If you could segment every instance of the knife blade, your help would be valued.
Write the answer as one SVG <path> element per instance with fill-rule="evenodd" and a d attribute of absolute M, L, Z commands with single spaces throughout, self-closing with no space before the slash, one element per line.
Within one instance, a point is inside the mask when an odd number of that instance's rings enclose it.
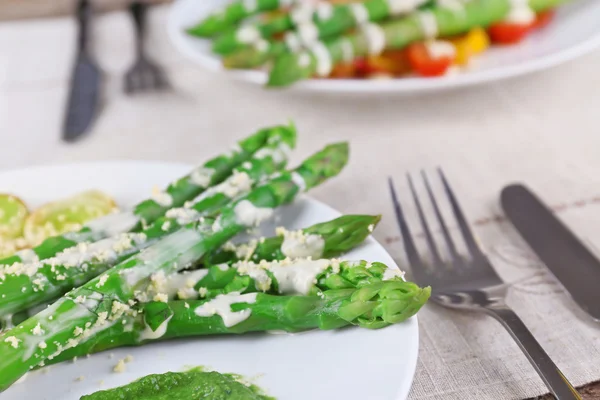
<path fill-rule="evenodd" d="M 600 292 L 597 287 L 600 280 L 600 261 L 575 235 L 567 226 L 563 224 L 543 202 L 525 186 L 520 184 L 514 184 L 504 188 L 501 193 L 501 204 L 508 218 L 516 228 L 534 252 L 566 290 L 578 306 L 596 320 L 600 320 Z"/>
<path fill-rule="evenodd" d="M 101 72 L 95 63 L 89 51 L 89 23 L 92 15 L 91 8 L 88 0 L 80 0 L 78 4 L 77 13 L 77 18 L 79 26 L 78 48 L 75 65 L 72 74 L 70 84 L 70 90 L 67 104 L 67 108 L 63 130 L 63 140 L 71 142 L 77 139 L 85 133 L 91 125 L 96 115 L 99 104 L 101 76 Z"/>

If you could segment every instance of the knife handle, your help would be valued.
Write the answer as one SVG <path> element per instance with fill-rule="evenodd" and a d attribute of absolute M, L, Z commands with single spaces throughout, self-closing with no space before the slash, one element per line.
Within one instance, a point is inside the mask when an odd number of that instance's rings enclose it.
<path fill-rule="evenodd" d="M 78 49 L 79 53 L 87 54 L 87 48 L 89 41 L 89 27 L 92 14 L 91 6 L 89 0 L 79 0 L 77 7 L 76 14 L 77 21 L 79 29 L 78 38 Z"/>

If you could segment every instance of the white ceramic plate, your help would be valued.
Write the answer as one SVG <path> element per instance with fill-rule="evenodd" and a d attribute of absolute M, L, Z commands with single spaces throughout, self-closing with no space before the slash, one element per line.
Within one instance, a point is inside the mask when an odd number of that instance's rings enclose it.
<path fill-rule="evenodd" d="M 219 337 L 173 341 L 97 354 L 77 361 L 64 363 L 31 373 L 22 383 L 16 384 L 0 395 L 2 400 L 45 399 L 75 400 L 84 394 L 125 384 L 148 374 L 182 370 L 191 366 L 204 365 L 222 372 L 235 372 L 250 378 L 256 378 L 255 382 L 279 400 L 336 399 L 355 400 L 405 400 L 411 385 L 416 365 L 418 349 L 418 327 L 416 317 L 407 322 L 376 331 L 353 328 L 329 332 L 313 331 L 292 335 L 257 334 L 234 337 Z M 17 194 L 33 207 L 46 201 L 90 188 L 100 189 L 115 196 L 120 206 L 130 206 L 149 195 L 154 185 L 162 186 L 187 172 L 191 167 L 179 164 L 140 162 L 106 162 L 30 168 L 22 170 L 0 173 L 0 191 Z M 281 211 L 279 223 L 295 229 L 334 218 L 340 214 L 318 201 L 304 197 Z M 381 261 L 395 267 L 394 261 L 374 239 L 369 238 L 365 245 L 346 256 L 355 259 L 360 258 Z M 134 361 L 127 364 L 127 372 L 119 374 L 112 372 L 114 365 L 128 354 L 133 355 Z M 272 235 L 274 226 L 265 227 L 265 234 Z"/>
<path fill-rule="evenodd" d="M 296 90 L 348 93 L 374 93 L 397 92 L 402 93 L 439 90 L 494 81 L 545 69 L 573 59 L 590 51 L 600 45 L 600 0 L 576 0 L 560 8 L 556 20 L 546 28 L 533 34 L 520 45 L 492 49 L 477 60 L 477 67 L 470 71 L 451 76 L 439 78 L 406 78 L 390 80 L 315 80 L 300 82 L 292 87 Z M 229 0 L 177 0 L 172 7 L 168 22 L 168 33 L 175 46 L 187 57 L 201 66 L 216 71 L 221 71 L 230 75 L 234 78 L 261 85 L 266 82 L 267 76 L 264 71 L 224 71 L 218 57 L 211 53 L 209 41 L 192 37 L 184 32 L 185 28 L 193 25 L 204 16 L 227 3 Z"/>

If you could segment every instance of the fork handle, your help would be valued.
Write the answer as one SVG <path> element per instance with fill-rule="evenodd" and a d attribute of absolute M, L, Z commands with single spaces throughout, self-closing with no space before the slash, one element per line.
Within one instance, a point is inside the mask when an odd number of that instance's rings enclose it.
<path fill-rule="evenodd" d="M 522 350 L 538 373 L 548 388 L 557 400 L 582 400 L 576 389 L 572 386 L 564 375 L 554 363 L 523 322 L 513 310 L 506 305 L 502 306 L 485 308 L 488 314 L 495 318 L 506 328 Z"/>
<path fill-rule="evenodd" d="M 140 1 L 134 0 L 130 5 L 130 12 L 134 21 L 134 25 L 136 33 L 136 50 L 138 54 L 143 54 L 143 45 L 145 33 L 145 19 L 147 4 Z"/>

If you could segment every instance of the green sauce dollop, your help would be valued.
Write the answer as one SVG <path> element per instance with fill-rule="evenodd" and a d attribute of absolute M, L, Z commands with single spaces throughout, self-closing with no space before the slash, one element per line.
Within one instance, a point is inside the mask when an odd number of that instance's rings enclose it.
<path fill-rule="evenodd" d="M 170 372 L 145 376 L 127 385 L 82 396 L 80 400 L 201 400 L 275 400 L 262 394 L 259 388 L 253 385 L 248 386 L 237 381 L 238 376 L 229 374 L 223 374 L 216 372 L 206 372 L 199 368 L 184 372 Z"/>

